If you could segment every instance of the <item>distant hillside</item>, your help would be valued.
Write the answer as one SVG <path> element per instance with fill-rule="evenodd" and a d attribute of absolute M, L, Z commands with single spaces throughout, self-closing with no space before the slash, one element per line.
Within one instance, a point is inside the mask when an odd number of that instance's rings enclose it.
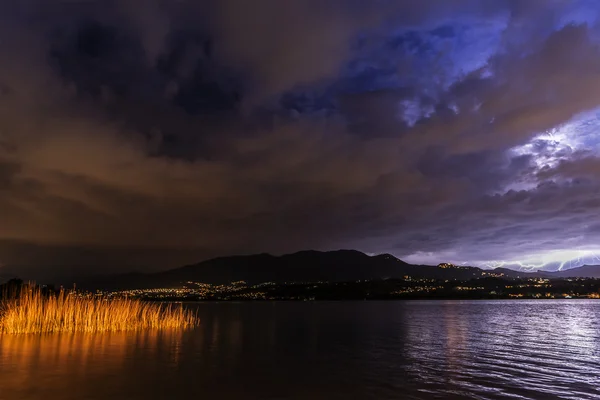
<path fill-rule="evenodd" d="M 78 286 L 84 288 L 121 289 L 144 288 L 177 287 L 189 281 L 216 284 L 224 284 L 242 280 L 250 283 L 275 282 L 301 282 L 375 280 L 401 278 L 408 276 L 414 278 L 467 280 L 474 278 L 489 276 L 490 273 L 501 274 L 508 277 L 557 277 L 600 277 L 600 266 L 587 266 L 559 272 L 545 272 L 527 273 L 504 268 L 485 270 L 474 267 L 463 267 L 441 268 L 437 266 L 415 265 L 409 264 L 389 254 L 371 256 L 355 250 L 341 250 L 328 252 L 312 251 L 304 251 L 281 256 L 263 254 L 214 258 L 200 263 L 153 274 L 132 273 L 96 279 L 94 282 L 78 282 Z"/>
<path fill-rule="evenodd" d="M 506 268 L 497 268 L 492 271 L 503 274 L 510 276 L 517 276 L 523 278 L 532 277 L 555 278 L 600 278 L 600 265 L 585 265 L 583 266 L 560 271 L 536 271 L 532 272 L 516 271 Z"/>
<path fill-rule="evenodd" d="M 175 287 L 189 281 L 217 284 L 221 284 L 243 280 L 249 283 L 274 282 L 343 281 L 385 279 L 409 276 L 428 278 L 465 279 L 481 276 L 482 270 L 478 268 L 464 267 L 445 269 L 431 266 L 411 265 L 388 254 L 372 256 L 353 250 L 341 250 L 328 252 L 312 251 L 304 251 L 281 256 L 262 254 L 243 256 L 221 257 L 163 272 L 151 274 L 134 273 L 99 279 L 90 284 L 84 283 L 78 286 L 113 289 L 134 288 Z"/>
<path fill-rule="evenodd" d="M 572 277 L 579 277 L 600 278 L 600 265 L 586 265 L 568 270 L 554 272 L 545 274 L 551 277 L 561 277 L 565 278 Z"/>
<path fill-rule="evenodd" d="M 600 265 L 585 265 L 580 267 L 572 268 L 561 271 L 536 271 L 532 272 L 516 271 L 506 268 L 497 268 L 493 271 L 502 272 L 510 276 L 520 276 L 521 278 L 534 277 L 548 278 L 552 279 L 561 278 L 600 278 Z"/>

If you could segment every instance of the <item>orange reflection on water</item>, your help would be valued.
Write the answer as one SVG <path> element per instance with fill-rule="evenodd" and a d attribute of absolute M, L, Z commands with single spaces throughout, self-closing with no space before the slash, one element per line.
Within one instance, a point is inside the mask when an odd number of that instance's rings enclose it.
<path fill-rule="evenodd" d="M 163 356 L 176 362 L 178 355 L 169 353 L 179 352 L 183 330 L 156 330 L 93 334 L 80 333 L 72 334 L 28 335 L 0 335 L 0 386 L 2 394 L 17 393 L 24 398 L 35 398 L 37 388 L 43 388 L 45 398 L 50 393 L 71 393 L 78 388 L 74 384 L 81 378 L 116 376 L 122 375 L 128 364 L 142 353 L 145 358 L 153 358 L 161 351 Z M 166 348 L 160 343 L 171 343 Z"/>

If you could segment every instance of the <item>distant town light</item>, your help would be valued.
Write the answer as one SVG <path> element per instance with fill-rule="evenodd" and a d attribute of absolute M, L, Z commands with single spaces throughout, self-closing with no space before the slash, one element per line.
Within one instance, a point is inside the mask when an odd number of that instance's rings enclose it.
<path fill-rule="evenodd" d="M 441 263 L 437 265 L 439 266 L 438 267 L 443 269 L 452 268 L 456 268 L 456 266 L 454 264 L 450 263 Z"/>

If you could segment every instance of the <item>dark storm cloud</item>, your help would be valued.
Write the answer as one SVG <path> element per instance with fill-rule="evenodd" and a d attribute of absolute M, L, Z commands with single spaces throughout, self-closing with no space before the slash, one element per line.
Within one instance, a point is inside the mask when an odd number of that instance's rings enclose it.
<path fill-rule="evenodd" d="M 597 230 L 585 226 L 598 207 L 589 197 L 597 195 L 597 152 L 585 153 L 534 137 L 600 105 L 600 57 L 594 24 L 569 24 L 564 17 L 582 9 L 584 3 L 533 1 L 441 1 L 422 6 L 413 2 L 295 1 L 135 2 L 31 2 L 2 3 L 0 86 L 0 263 L 30 265 L 62 265 L 169 266 L 227 253 L 349 247 L 428 260 L 445 257 L 461 262 L 516 259 L 547 249 L 592 245 Z M 554 157 L 557 161 L 542 167 L 538 162 Z M 532 147 L 520 152 L 515 148 L 532 142 Z"/>

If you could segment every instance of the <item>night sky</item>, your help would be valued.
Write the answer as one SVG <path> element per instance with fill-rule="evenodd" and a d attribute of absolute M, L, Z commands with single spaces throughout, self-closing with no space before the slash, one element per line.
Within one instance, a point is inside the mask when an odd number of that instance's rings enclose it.
<path fill-rule="evenodd" d="M 436 264 L 443 261 L 486 267 L 568 268 L 587 263 L 600 263 L 600 113 L 600 5 L 598 1 L 520 0 L 361 1 L 357 0 L 139 0 L 0 0 L 0 266 L 0 272 L 42 277 L 170 268 L 214 256 L 263 252 L 278 254 L 305 249 L 353 248 L 370 253 L 388 252 L 408 262 Z"/>

